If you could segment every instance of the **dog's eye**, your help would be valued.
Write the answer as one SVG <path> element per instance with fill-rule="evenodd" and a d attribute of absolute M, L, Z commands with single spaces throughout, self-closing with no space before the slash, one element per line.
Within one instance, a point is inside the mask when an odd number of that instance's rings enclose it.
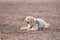
<path fill-rule="evenodd" d="M 28 19 L 29 21 L 29 18 Z"/>

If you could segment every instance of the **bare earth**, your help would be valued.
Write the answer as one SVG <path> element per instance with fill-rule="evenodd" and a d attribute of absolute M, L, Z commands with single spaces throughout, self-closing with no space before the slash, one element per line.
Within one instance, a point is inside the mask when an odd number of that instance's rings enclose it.
<path fill-rule="evenodd" d="M 37 3 L 33 2 L 35 3 L 31 2 L 22 2 L 18 1 L 20 2 L 16 1 L 18 2 L 14 1 L 15 2 L 9 1 L 11 2 L 0 2 L 0 40 L 60 40 L 60 1 L 52 1 L 48 2 L 50 1 L 44 2 L 35 2 Z M 20 28 L 25 26 L 25 23 L 24 25 L 23 21 L 26 16 L 33 16 L 39 18 L 41 18 L 45 20 L 50 23 L 50 27 L 47 29 L 41 29 L 38 31 L 23 31 L 25 30 L 21 31 Z"/>

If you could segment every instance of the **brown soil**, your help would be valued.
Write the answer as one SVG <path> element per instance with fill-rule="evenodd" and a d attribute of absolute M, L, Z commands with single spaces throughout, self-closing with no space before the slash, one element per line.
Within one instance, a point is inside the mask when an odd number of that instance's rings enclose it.
<path fill-rule="evenodd" d="M 55 1 L 51 2 L 53 1 L 48 2 L 50 1 L 46 2 L 38 2 L 34 3 L 30 2 L 32 3 L 28 2 L 20 2 L 16 1 L 18 2 L 14 1 L 15 2 L 9 1 L 11 2 L 0 2 L 0 40 L 60 40 L 60 1 Z M 23 23 L 23 21 L 26 16 L 33 16 L 39 18 L 41 18 L 45 20 L 49 23 L 50 23 L 50 27 L 47 29 L 41 29 L 38 31 L 21 31 L 20 28 L 26 25 Z"/>

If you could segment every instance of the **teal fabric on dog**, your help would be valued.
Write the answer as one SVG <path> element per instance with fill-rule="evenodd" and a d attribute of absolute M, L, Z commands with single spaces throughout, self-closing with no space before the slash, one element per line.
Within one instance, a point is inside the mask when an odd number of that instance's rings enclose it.
<path fill-rule="evenodd" d="M 36 19 L 35 24 L 39 27 L 40 22 L 37 20 Z"/>

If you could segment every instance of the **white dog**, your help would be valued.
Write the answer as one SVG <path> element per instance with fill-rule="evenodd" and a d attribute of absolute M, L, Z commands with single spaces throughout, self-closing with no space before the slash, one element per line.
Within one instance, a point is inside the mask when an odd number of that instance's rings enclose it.
<path fill-rule="evenodd" d="M 26 22 L 28 26 L 20 29 L 23 30 L 25 29 L 30 30 L 38 30 L 40 28 L 48 28 L 49 27 L 49 23 L 48 23 L 42 19 L 36 18 L 32 16 L 27 16 L 24 21 Z"/>

